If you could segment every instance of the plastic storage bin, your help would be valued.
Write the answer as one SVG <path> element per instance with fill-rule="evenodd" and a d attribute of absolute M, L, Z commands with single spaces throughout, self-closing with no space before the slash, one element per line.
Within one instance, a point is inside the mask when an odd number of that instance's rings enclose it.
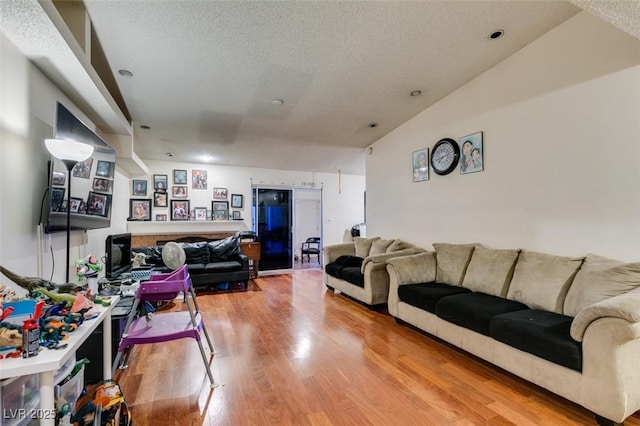
<path fill-rule="evenodd" d="M 81 394 L 84 387 L 84 365 L 68 382 L 54 387 L 54 392 L 56 403 L 56 409 L 65 413 L 72 413 L 77 399 Z"/>
<path fill-rule="evenodd" d="M 0 423 L 4 426 L 19 426 L 28 425 L 29 423 L 38 424 L 38 420 L 34 420 L 32 415 L 39 407 L 40 402 L 39 395 L 39 375 L 33 374 L 13 378 L 0 381 Z"/>

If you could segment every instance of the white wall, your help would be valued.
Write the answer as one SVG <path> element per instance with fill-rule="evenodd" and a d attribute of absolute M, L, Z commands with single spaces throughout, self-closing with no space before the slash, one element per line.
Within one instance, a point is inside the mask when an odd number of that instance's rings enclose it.
<path fill-rule="evenodd" d="M 372 155 L 367 156 L 367 234 L 403 238 L 427 248 L 434 242 L 481 242 L 494 247 L 517 247 L 563 255 L 582 255 L 589 252 L 625 260 L 638 260 L 640 256 L 640 139 L 640 41 L 586 13 L 582 12 L 467 84 L 375 143 Z M 460 138 L 478 131 L 484 131 L 484 172 L 462 175 L 457 170 L 446 176 L 431 174 L 428 182 L 412 183 L 411 152 L 426 147 L 430 148 L 443 137 Z"/>
<path fill-rule="evenodd" d="M 153 200 L 153 174 L 167 174 L 169 183 L 169 191 L 173 185 L 173 169 L 187 169 L 189 182 L 188 196 L 191 210 L 195 207 L 205 207 L 210 210 L 213 199 L 213 187 L 227 188 L 229 202 L 232 194 L 244 194 L 243 209 L 229 209 L 240 211 L 247 229 L 252 229 L 251 219 L 252 185 L 300 188 L 314 188 L 323 190 L 323 236 L 324 244 L 332 244 L 342 242 L 343 231 L 364 220 L 364 204 L 365 176 L 341 175 L 334 173 L 321 173 L 254 168 L 196 164 L 165 161 L 144 160 L 151 173 L 146 176 L 137 176 L 130 179 L 146 179 L 148 183 L 148 198 Z M 190 180 L 192 170 L 207 170 L 207 190 L 192 190 Z M 152 220 L 159 213 L 169 214 L 169 208 L 152 208 Z M 131 195 L 131 183 L 127 192 Z"/>
<path fill-rule="evenodd" d="M 21 275 L 50 277 L 55 263 L 53 281 L 64 282 L 66 253 L 66 233 L 49 234 L 42 237 L 42 270 L 38 271 L 38 240 L 37 227 L 42 198 L 47 186 L 48 161 L 50 157 L 44 146 L 44 138 L 52 137 L 55 117 L 56 102 L 60 101 L 87 125 L 93 126 L 87 117 L 60 92 L 4 35 L 0 34 L 0 141 L 0 264 Z M 73 231 L 71 241 L 71 262 L 90 253 L 100 256 L 104 255 L 104 242 L 107 234 L 124 231 L 126 214 L 122 214 L 122 207 L 128 205 L 128 198 L 125 190 L 129 180 L 116 170 L 112 214 L 112 228 L 82 232 Z M 11 283 L 0 275 L 0 284 Z"/>

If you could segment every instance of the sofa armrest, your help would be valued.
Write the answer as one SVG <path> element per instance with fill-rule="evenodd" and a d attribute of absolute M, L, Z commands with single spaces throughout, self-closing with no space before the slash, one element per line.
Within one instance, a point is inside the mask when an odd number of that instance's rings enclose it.
<path fill-rule="evenodd" d="M 436 267 L 436 260 L 434 252 L 424 252 L 418 254 L 395 257 L 386 261 L 386 266 L 389 277 L 388 311 L 393 316 L 398 317 L 398 306 L 399 302 L 398 293 L 398 286 L 435 281 Z"/>
<path fill-rule="evenodd" d="M 355 255 L 355 243 L 343 243 L 339 244 L 325 246 L 323 248 L 323 265 L 333 262 L 339 257 L 343 255 Z"/>
<path fill-rule="evenodd" d="M 242 266 L 242 270 L 249 270 L 249 260 L 248 256 L 242 253 L 238 253 L 237 255 L 240 261 Z"/>
<path fill-rule="evenodd" d="M 408 248 L 393 252 L 374 255 L 369 256 L 364 259 L 360 270 L 364 273 L 367 264 L 372 263 L 376 263 L 385 264 L 387 260 L 397 257 L 403 256 L 407 256 L 412 255 L 417 253 L 418 248 Z M 386 265 L 382 266 L 386 268 Z"/>
<path fill-rule="evenodd" d="M 636 323 L 640 322 L 640 287 L 626 293 L 595 303 L 584 308 L 577 314 L 572 323 L 570 332 L 573 339 L 577 341 L 582 341 L 588 327 L 597 319 L 606 317 L 622 319 L 631 323 Z"/>

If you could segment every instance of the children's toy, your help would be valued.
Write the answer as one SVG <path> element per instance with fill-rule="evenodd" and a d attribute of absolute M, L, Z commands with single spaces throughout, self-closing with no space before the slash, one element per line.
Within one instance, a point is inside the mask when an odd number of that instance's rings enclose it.
<path fill-rule="evenodd" d="M 97 277 L 98 273 L 102 270 L 102 266 L 95 255 L 90 254 L 84 258 L 76 261 L 77 277 L 79 281 L 83 280 L 90 277 Z"/>
<path fill-rule="evenodd" d="M 42 308 L 44 305 L 44 301 L 36 303 L 35 311 L 32 317 L 26 320 L 24 320 L 22 330 L 22 357 L 27 358 L 38 355 L 39 351 L 40 332 L 39 319 Z"/>

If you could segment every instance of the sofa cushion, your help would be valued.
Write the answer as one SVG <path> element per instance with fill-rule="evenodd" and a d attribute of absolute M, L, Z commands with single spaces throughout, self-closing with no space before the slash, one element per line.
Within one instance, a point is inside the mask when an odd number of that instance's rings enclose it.
<path fill-rule="evenodd" d="M 325 272 L 329 275 L 337 278 L 341 278 L 342 270 L 344 269 L 345 265 L 336 262 L 332 262 L 325 265 Z"/>
<path fill-rule="evenodd" d="M 514 249 L 505 249 L 501 250 L 478 246 L 474 250 L 471 259 L 464 276 L 463 286 L 474 291 L 501 297 L 505 297 L 510 283 L 518 256 L 520 250 Z"/>
<path fill-rule="evenodd" d="M 398 286 L 398 297 L 400 301 L 430 312 L 435 313 L 436 309 L 436 305 L 441 298 L 452 295 L 471 292 L 467 289 L 462 287 L 433 282 L 423 283 Z"/>
<path fill-rule="evenodd" d="M 433 245 L 436 251 L 436 282 L 459 286 L 462 285 L 463 278 L 476 244 L 460 244 L 434 243 Z"/>
<path fill-rule="evenodd" d="M 518 302 L 495 296 L 481 293 L 469 293 L 444 297 L 436 304 L 436 315 L 442 319 L 485 335 L 489 335 L 489 327 L 491 319 L 497 315 L 509 312 L 524 310 L 529 310 L 528 306 Z"/>
<path fill-rule="evenodd" d="M 369 251 L 369 256 L 386 253 L 388 248 L 394 241 L 395 240 L 387 239 L 378 239 L 374 241 L 373 242 Z"/>
<path fill-rule="evenodd" d="M 209 253 L 211 262 L 221 261 L 225 261 L 240 253 L 239 239 L 234 236 L 231 236 L 220 240 L 208 242 Z"/>
<path fill-rule="evenodd" d="M 187 264 L 187 268 L 190 274 L 200 274 L 204 272 L 205 270 L 205 264 L 199 263 L 190 263 L 192 264 Z"/>
<path fill-rule="evenodd" d="M 581 372 L 582 362 L 582 345 L 570 337 L 570 328 L 573 318 L 568 316 L 541 310 L 523 310 L 525 311 L 512 312 L 499 315 L 493 318 L 490 323 L 490 336 L 497 340 L 516 348 L 560 365 L 576 370 Z"/>
<path fill-rule="evenodd" d="M 228 272 L 233 271 L 242 271 L 242 266 L 241 262 L 235 261 L 219 261 L 217 262 L 212 262 L 207 264 L 204 268 L 205 272 L 208 273 Z"/>
<path fill-rule="evenodd" d="M 386 253 L 391 253 L 402 250 L 413 247 L 412 246 L 412 245 L 400 239 L 395 239 L 387 248 Z"/>
<path fill-rule="evenodd" d="M 582 263 L 583 258 L 564 257 L 553 255 L 522 250 L 516 263 L 513 277 L 506 298 L 524 303 L 534 309 L 539 309 L 562 314 L 565 297 L 576 273 Z"/>
<path fill-rule="evenodd" d="M 373 242 L 379 239 L 379 237 L 366 238 L 362 237 L 354 237 L 355 252 L 355 256 L 359 257 L 364 258 L 368 256 Z"/>
<path fill-rule="evenodd" d="M 186 259 L 187 264 L 204 264 L 208 263 L 210 259 L 209 250 L 208 246 L 206 242 L 201 242 L 199 243 L 179 243 L 185 251 Z"/>
<path fill-rule="evenodd" d="M 325 271 L 327 274 L 337 278 L 342 278 L 342 270 L 346 267 L 356 267 L 360 269 L 364 259 L 362 258 L 350 255 L 341 255 L 333 262 L 328 263 L 325 267 Z"/>
<path fill-rule="evenodd" d="M 343 256 L 339 256 L 336 260 L 335 263 L 342 265 L 346 267 L 361 267 L 364 260 L 363 258 L 355 256 L 349 255 L 341 255 Z"/>
<path fill-rule="evenodd" d="M 640 286 L 640 263 L 625 263 L 588 253 L 581 268 L 578 272 L 567 294 L 564 306 L 564 315 L 576 316 L 583 308 L 606 299 L 625 293 Z"/>
<path fill-rule="evenodd" d="M 342 269 L 341 278 L 346 281 L 354 285 L 364 288 L 364 273 L 363 275 L 359 267 L 346 266 Z"/>

